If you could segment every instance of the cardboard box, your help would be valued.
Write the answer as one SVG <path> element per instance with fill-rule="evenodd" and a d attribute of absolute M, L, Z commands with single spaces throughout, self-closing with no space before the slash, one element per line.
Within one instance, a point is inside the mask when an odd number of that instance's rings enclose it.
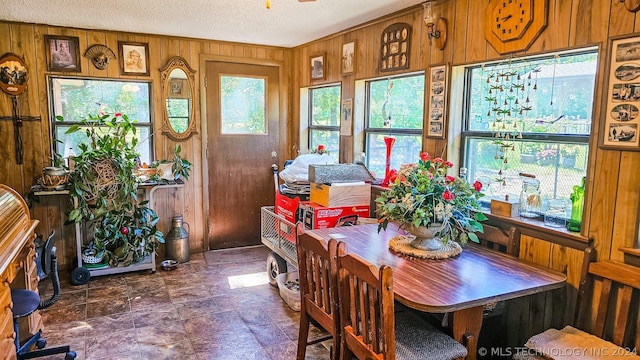
<path fill-rule="evenodd" d="M 325 206 L 334 207 L 369 205 L 371 200 L 371 183 L 334 183 L 329 185 L 318 183 L 311 183 L 310 201 Z"/>
<path fill-rule="evenodd" d="M 300 217 L 299 210 L 300 212 L 299 205 L 301 201 L 301 198 L 297 196 L 291 197 L 276 192 L 275 197 L 275 201 L 274 212 L 281 218 L 283 218 L 287 221 L 283 221 L 277 218 L 275 226 L 279 235 L 292 243 L 296 243 L 296 233 L 295 224 Z"/>
<path fill-rule="evenodd" d="M 498 199 L 491 199 L 490 208 L 490 213 L 493 214 L 508 217 L 519 217 L 519 199 L 504 199 L 506 200 Z"/>
<path fill-rule="evenodd" d="M 350 221 L 355 221 L 359 217 L 368 217 L 369 213 L 369 205 L 359 205 L 339 207 L 326 207 L 316 203 L 304 201 L 300 203 L 300 210 L 301 220 L 307 229 L 315 229 L 330 228 L 340 226 L 345 222 Z"/>

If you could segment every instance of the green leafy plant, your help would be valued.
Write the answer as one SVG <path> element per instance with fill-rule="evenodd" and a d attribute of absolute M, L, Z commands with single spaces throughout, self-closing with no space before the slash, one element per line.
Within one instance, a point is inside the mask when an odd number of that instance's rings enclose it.
<path fill-rule="evenodd" d="M 96 248 L 112 255 L 110 260 L 112 264 L 122 261 L 126 264 L 138 261 L 144 256 L 155 250 L 158 242 L 164 242 L 163 234 L 156 229 L 158 218 L 156 213 L 146 206 L 146 202 L 137 203 L 139 178 L 134 174 L 135 160 L 140 156 L 135 149 L 137 143 L 135 121 L 120 113 L 110 114 L 101 113 L 97 115 L 89 115 L 70 127 L 66 134 L 84 131 L 89 141 L 78 145 L 80 152 L 74 159 L 76 165 L 70 175 L 70 195 L 74 203 L 74 209 L 68 214 L 69 222 L 77 223 L 88 220 L 94 228 L 93 243 Z M 56 120 L 63 121 L 60 115 Z"/>
<path fill-rule="evenodd" d="M 475 232 L 483 232 L 481 221 L 488 219 L 480 210 L 478 199 L 484 195 L 480 192 L 483 186 L 479 181 L 469 184 L 466 180 L 446 174 L 447 169 L 453 167 L 452 163 L 439 158 L 433 159 L 426 153 L 421 153 L 421 158 L 417 163 L 404 166 L 397 172 L 392 173 L 389 188 L 380 195 L 375 201 L 379 206 L 378 217 L 378 231 L 385 229 L 390 221 L 398 222 L 403 226 L 411 225 L 415 227 L 441 223 L 443 227 L 435 234 L 445 243 L 451 240 L 465 244 L 468 239 L 478 243 L 478 238 Z"/>
<path fill-rule="evenodd" d="M 176 145 L 174 153 L 173 159 L 164 159 L 154 163 L 152 165 L 153 168 L 158 168 L 160 164 L 172 164 L 171 168 L 173 180 L 171 181 L 175 181 L 182 177 L 186 180 L 189 178 L 192 164 L 187 160 L 181 157 L 181 145 Z M 153 176 L 152 175 L 151 180 L 161 183 L 167 181 L 166 178 L 161 177 L 159 174 L 157 174 Z"/>

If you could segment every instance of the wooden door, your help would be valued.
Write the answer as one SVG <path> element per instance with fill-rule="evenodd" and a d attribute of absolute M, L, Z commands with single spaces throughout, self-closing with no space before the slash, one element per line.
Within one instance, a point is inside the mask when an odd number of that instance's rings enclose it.
<path fill-rule="evenodd" d="M 279 68 L 275 66 L 209 61 L 206 66 L 206 105 L 209 201 L 208 232 L 210 250 L 260 244 L 260 207 L 274 203 L 274 182 L 271 164 L 279 164 Z"/>

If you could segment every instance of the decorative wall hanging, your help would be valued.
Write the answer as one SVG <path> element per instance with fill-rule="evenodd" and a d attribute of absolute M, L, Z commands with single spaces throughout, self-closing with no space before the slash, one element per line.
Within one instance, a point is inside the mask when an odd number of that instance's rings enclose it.
<path fill-rule="evenodd" d="M 84 56 L 90 59 L 96 69 L 103 70 L 107 68 L 110 60 L 116 57 L 114 53 L 111 49 L 104 45 L 97 44 L 90 47 L 85 51 Z"/>
<path fill-rule="evenodd" d="M 356 57 L 355 56 L 355 41 L 346 43 L 342 45 L 342 59 L 341 64 L 342 62 L 341 71 L 342 75 L 351 74 L 355 72 Z"/>
<path fill-rule="evenodd" d="M 427 108 L 428 106 L 428 118 L 427 137 L 440 138 L 445 138 L 446 130 L 448 88 L 449 76 L 448 78 L 449 69 L 448 64 L 443 64 L 439 65 L 434 65 L 429 68 L 428 77 L 428 95 L 429 93 Z"/>
<path fill-rule="evenodd" d="M 640 121 L 640 37 L 623 38 L 618 37 L 610 41 L 609 67 L 608 84 L 606 96 L 606 103 L 604 127 L 599 140 L 601 147 L 615 149 L 640 151 L 638 129 Z"/>
<path fill-rule="evenodd" d="M 21 131 L 24 121 L 40 121 L 41 117 L 29 116 L 21 116 L 19 107 L 18 96 L 26 90 L 28 78 L 28 71 L 25 63 L 23 59 L 12 53 L 5 53 L 0 59 L 0 89 L 11 97 L 12 103 L 12 116 L 0 116 L 0 121 L 11 121 L 14 125 L 14 134 L 16 153 L 16 163 L 19 165 L 23 163 L 23 151 L 24 153 Z"/>
<path fill-rule="evenodd" d="M 45 50 L 47 61 L 47 67 L 48 71 L 70 72 L 80 72 L 81 70 L 79 43 L 79 37 L 74 37 L 51 35 L 45 35 Z"/>
<path fill-rule="evenodd" d="M 379 65 L 379 72 L 385 72 L 405 69 L 409 69 L 409 55 L 411 35 L 411 25 L 404 23 L 395 23 L 385 28 L 381 36 L 380 60 Z"/>
<path fill-rule="evenodd" d="M 135 42 L 125 42 L 119 41 L 118 44 L 119 51 L 120 73 L 122 75 L 138 75 L 147 76 L 150 74 L 149 63 L 149 51 L 148 44 Z"/>
<path fill-rule="evenodd" d="M 325 55 L 323 54 L 311 56 L 310 61 L 310 67 L 311 71 L 310 72 L 311 80 L 322 80 L 326 78 L 325 63 Z"/>
<path fill-rule="evenodd" d="M 627 10 L 631 12 L 635 12 L 639 10 L 640 10 L 640 0 L 620 0 L 620 2 L 623 2 Z"/>
<path fill-rule="evenodd" d="M 353 101 L 352 97 L 347 99 L 343 99 L 341 105 L 341 111 L 342 117 L 341 115 L 340 130 L 340 135 L 346 136 L 350 136 L 351 134 L 353 115 Z"/>
<path fill-rule="evenodd" d="M 485 16 L 485 36 L 488 42 L 495 48 L 498 53 L 503 54 L 526 50 L 540 34 L 547 24 L 548 0 L 490 0 Z"/>

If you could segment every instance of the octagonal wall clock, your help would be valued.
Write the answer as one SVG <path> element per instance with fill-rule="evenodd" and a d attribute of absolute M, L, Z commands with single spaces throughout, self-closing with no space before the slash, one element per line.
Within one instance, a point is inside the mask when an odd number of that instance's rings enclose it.
<path fill-rule="evenodd" d="M 490 0 L 486 13 L 485 35 L 488 42 L 495 48 L 498 53 L 503 54 L 526 50 L 540 34 L 547 24 L 548 0 Z"/>

